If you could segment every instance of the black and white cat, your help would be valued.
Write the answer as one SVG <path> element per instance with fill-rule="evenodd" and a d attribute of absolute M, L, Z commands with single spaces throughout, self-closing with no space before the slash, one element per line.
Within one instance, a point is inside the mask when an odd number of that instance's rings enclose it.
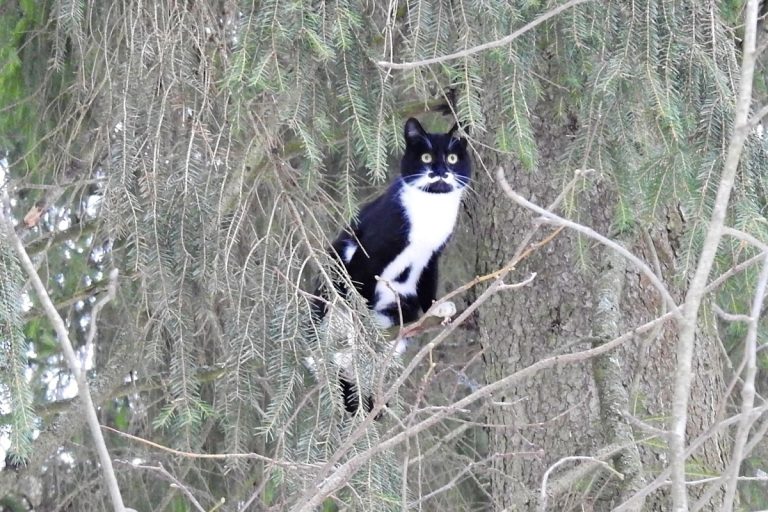
<path fill-rule="evenodd" d="M 333 253 L 343 265 L 356 289 L 366 301 L 380 327 L 385 328 L 417 320 L 421 314 L 429 309 L 436 298 L 439 257 L 455 226 L 463 193 L 471 178 L 471 166 L 466 139 L 460 137 L 457 124 L 446 133 L 427 133 L 416 119 L 407 119 L 404 129 L 405 149 L 401 162 L 401 176 L 382 194 L 362 208 L 356 221 L 336 238 L 332 245 Z M 357 411 L 359 402 L 350 376 L 341 374 L 340 381 L 346 410 L 353 413 Z M 373 401 L 366 396 L 365 408 L 370 411 Z M 399 354 L 405 350 L 403 343 L 393 349 Z M 324 304 L 315 316 L 320 317 L 326 313 Z M 337 358 L 337 364 L 342 364 L 343 358 Z"/>

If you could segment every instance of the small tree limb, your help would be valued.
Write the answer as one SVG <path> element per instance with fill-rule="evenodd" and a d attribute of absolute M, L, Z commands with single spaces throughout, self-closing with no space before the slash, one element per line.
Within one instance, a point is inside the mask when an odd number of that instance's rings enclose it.
<path fill-rule="evenodd" d="M 101 432 L 98 418 L 85 376 L 85 372 L 81 370 L 79 362 L 70 339 L 66 325 L 56 309 L 47 291 L 21 241 L 9 220 L 0 208 L 0 222 L 19 258 L 20 264 L 30 279 L 47 317 L 53 326 L 60 341 L 67 365 L 75 378 L 79 394 L 82 399 L 87 422 L 97 451 L 105 484 L 108 490 L 115 512 L 125 512 L 125 508 L 114 471 L 111 459 Z"/>
<path fill-rule="evenodd" d="M 466 57 L 490 49 L 506 45 L 510 43 L 527 32 L 564 11 L 570 8 L 592 0 L 571 0 L 564 4 L 547 12 L 514 32 L 500 39 L 479 45 L 454 53 L 446 55 L 413 62 L 399 63 L 384 61 L 379 61 L 375 63 L 381 67 L 391 69 L 399 69 L 403 70 L 435 64 Z"/>
<path fill-rule="evenodd" d="M 516 203 L 542 216 L 544 221 L 558 226 L 562 226 L 572 229 L 598 241 L 622 255 L 636 266 L 650 281 L 660 294 L 669 307 L 670 311 L 678 315 L 678 307 L 665 285 L 652 269 L 635 255 L 617 243 L 598 233 L 588 227 L 561 217 L 527 200 L 515 192 L 506 179 L 504 169 L 499 167 L 496 176 L 505 194 Z"/>
<path fill-rule="evenodd" d="M 738 482 L 739 470 L 745 454 L 744 450 L 752 425 L 757 418 L 754 414 L 755 382 L 757 371 L 757 332 L 759 319 L 768 286 L 768 254 L 766 254 L 753 299 L 747 334 L 744 343 L 745 356 L 746 360 L 745 371 L 741 394 L 742 398 L 741 411 L 742 416 L 735 434 L 730 464 L 721 477 L 726 483 L 725 494 L 721 511 L 726 512 L 732 512 Z"/>
<path fill-rule="evenodd" d="M 671 492 L 674 512 L 684 512 L 688 511 L 688 499 L 685 481 L 685 467 L 686 429 L 688 417 L 688 405 L 693 375 L 692 364 L 700 305 L 704 295 L 709 274 L 712 268 L 723 231 L 728 205 L 743 147 L 749 131 L 749 114 L 755 65 L 755 52 L 758 0 L 748 0 L 746 7 L 742 68 L 731 136 L 708 228 L 697 265 L 683 305 L 683 318 L 679 320 L 679 334 L 676 353 L 677 366 L 672 401 L 672 435 L 669 443 L 672 486 Z"/>
<path fill-rule="evenodd" d="M 614 469 L 611 465 L 604 461 L 594 457 L 588 456 L 568 456 L 560 459 L 550 466 L 545 472 L 542 478 L 538 508 L 539 512 L 545 512 L 547 508 L 547 485 L 550 474 L 558 467 L 566 462 L 577 461 L 588 461 L 600 465 L 608 471 L 612 473 L 620 479 L 624 479 L 624 475 Z"/>

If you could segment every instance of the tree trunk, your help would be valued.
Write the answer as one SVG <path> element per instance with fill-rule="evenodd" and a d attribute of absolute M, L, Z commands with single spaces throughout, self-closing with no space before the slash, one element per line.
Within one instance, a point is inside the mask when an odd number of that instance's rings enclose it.
<path fill-rule="evenodd" d="M 625 477 L 622 482 L 595 462 L 581 459 L 564 462 L 550 473 L 547 486 L 547 510 L 579 509 L 612 510 L 667 467 L 666 440 L 632 427 L 620 411 L 628 409 L 633 416 L 657 428 L 668 429 L 675 365 L 676 326 L 672 320 L 649 334 L 636 337 L 602 358 L 549 368 L 494 398 L 488 415 L 490 452 L 495 456 L 490 476 L 494 510 L 535 510 L 545 470 L 565 456 L 592 456 L 612 464 Z M 526 258 L 508 278 L 510 284 L 537 272 L 533 285 L 496 295 L 480 309 L 478 320 L 488 382 L 493 382 L 549 356 L 585 350 L 624 333 L 666 312 L 658 293 L 640 272 L 599 244 L 566 229 Z M 478 245 L 476 275 L 484 275 L 501 267 L 509 260 L 523 236 L 532 228 L 534 216 L 508 198 L 492 178 L 498 165 L 504 166 L 513 190 L 544 208 L 553 201 L 573 175 L 574 169 L 563 169 L 563 157 L 575 124 L 545 109 L 556 102 L 551 97 L 539 103 L 535 130 L 540 162 L 536 171 L 514 170 L 512 161 L 503 161 L 495 154 L 483 154 L 489 173 L 479 169 L 475 186 L 480 198 L 471 217 Z M 689 441 L 712 425 L 724 388 L 722 357 L 716 337 L 703 332 L 698 339 L 688 433 Z M 666 225 L 642 226 L 624 244 L 653 268 L 658 268 L 678 303 L 682 302 L 685 270 L 676 267 L 676 240 L 681 223 L 669 221 Z M 609 184 L 595 176 L 575 189 L 577 207 L 565 215 L 610 236 L 613 200 Z M 720 474 L 724 466 L 720 443 L 715 436 L 690 458 L 697 470 Z M 635 503 L 634 510 L 669 510 L 669 503 L 663 490 Z M 555 229 L 543 224 L 532 241 L 542 240 Z M 492 105 L 487 106 L 488 126 L 494 126 Z M 608 321 L 596 304 L 608 307 Z"/>

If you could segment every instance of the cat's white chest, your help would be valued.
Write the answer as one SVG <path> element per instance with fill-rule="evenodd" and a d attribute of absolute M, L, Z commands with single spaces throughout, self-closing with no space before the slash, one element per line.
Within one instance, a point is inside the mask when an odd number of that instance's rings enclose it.
<path fill-rule="evenodd" d="M 436 250 L 445 243 L 452 232 L 455 225 L 461 200 L 461 190 L 441 194 L 425 192 L 419 189 L 405 185 L 402 190 L 400 197 L 405 214 L 409 221 L 410 228 L 408 241 L 410 245 L 415 245 Z"/>
<path fill-rule="evenodd" d="M 400 194 L 401 205 L 409 223 L 409 230 L 406 245 L 400 254 L 386 266 L 381 276 L 382 282 L 377 283 L 375 311 L 384 309 L 389 305 L 397 301 L 396 293 L 402 296 L 416 296 L 418 281 L 424 269 L 435 252 L 445 244 L 454 229 L 461 200 L 461 190 L 440 194 L 430 193 L 405 185 Z M 376 315 L 383 327 L 391 326 L 391 320 L 384 315 Z M 403 280 L 396 280 L 407 270 L 407 278 Z"/>

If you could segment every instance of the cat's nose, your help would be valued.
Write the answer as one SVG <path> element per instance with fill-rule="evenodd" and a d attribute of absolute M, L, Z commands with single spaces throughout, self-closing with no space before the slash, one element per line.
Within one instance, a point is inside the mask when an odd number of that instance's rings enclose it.
<path fill-rule="evenodd" d="M 442 178 L 446 178 L 448 175 L 448 171 L 445 169 L 438 168 L 434 171 L 432 170 L 428 171 L 427 175 L 429 178 L 433 178 L 436 176 L 438 176 Z"/>

